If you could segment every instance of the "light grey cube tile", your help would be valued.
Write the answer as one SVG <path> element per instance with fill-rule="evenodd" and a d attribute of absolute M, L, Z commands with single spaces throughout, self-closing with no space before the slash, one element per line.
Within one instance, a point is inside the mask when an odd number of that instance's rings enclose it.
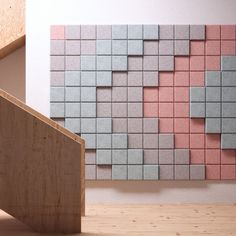
<path fill-rule="evenodd" d="M 190 117 L 193 118 L 204 118 L 205 116 L 205 103 L 191 103 L 190 106 Z"/>
<path fill-rule="evenodd" d="M 128 39 L 142 39 L 143 37 L 143 26 L 141 25 L 128 25 Z"/>
<path fill-rule="evenodd" d="M 222 74 L 222 86 L 234 86 L 235 88 L 236 84 L 236 71 L 223 71 Z"/>
<path fill-rule="evenodd" d="M 69 129 L 70 131 L 74 133 L 79 133 L 77 134 L 81 133 L 80 124 L 80 118 L 66 118 L 65 121 L 65 128 Z"/>
<path fill-rule="evenodd" d="M 175 55 L 178 56 L 188 56 L 190 52 L 189 40 L 176 40 L 175 43 L 175 47 L 174 45 L 175 51 Z"/>
<path fill-rule="evenodd" d="M 143 41 L 144 47 L 144 55 L 158 55 L 159 53 L 159 45 L 158 41 Z"/>
<path fill-rule="evenodd" d="M 159 55 L 174 55 L 174 41 L 172 40 L 160 40 L 159 43 Z"/>
<path fill-rule="evenodd" d="M 146 71 L 157 71 L 158 69 L 158 56 L 144 56 L 143 59 L 143 70 Z"/>
<path fill-rule="evenodd" d="M 205 87 L 191 87 L 190 90 L 190 101 L 193 102 L 205 102 Z"/>
<path fill-rule="evenodd" d="M 115 149 L 127 149 L 128 145 L 128 138 L 127 134 L 112 134 L 112 148 Z"/>
<path fill-rule="evenodd" d="M 97 93 L 96 91 L 97 95 L 97 102 L 111 102 L 111 89 L 109 88 L 100 87 L 96 89 Z"/>
<path fill-rule="evenodd" d="M 190 164 L 190 150 L 188 149 L 175 149 L 175 164 Z"/>
<path fill-rule="evenodd" d="M 159 122 L 158 118 L 144 118 L 143 121 L 143 133 L 158 133 L 159 131 Z"/>
<path fill-rule="evenodd" d="M 110 71 L 98 71 L 97 74 L 97 87 L 111 87 L 112 85 L 112 72 Z"/>
<path fill-rule="evenodd" d="M 221 119 L 219 118 L 206 118 L 205 123 L 206 123 L 205 126 L 205 132 L 208 134 L 221 133 Z"/>
<path fill-rule="evenodd" d="M 111 109 L 112 111 L 111 107 L 111 103 L 97 103 L 97 117 L 110 117 L 112 116 Z"/>
<path fill-rule="evenodd" d="M 87 71 L 91 71 L 96 70 L 96 57 L 94 56 L 81 56 L 81 70 Z"/>
<path fill-rule="evenodd" d="M 142 133 L 142 118 L 129 118 L 128 121 L 128 133 Z"/>
<path fill-rule="evenodd" d="M 68 102 L 80 102 L 80 87 L 66 87 L 65 90 L 65 101 Z"/>
<path fill-rule="evenodd" d="M 81 87 L 81 101 L 84 102 L 95 102 L 96 100 L 96 87 Z"/>
<path fill-rule="evenodd" d="M 64 44 L 64 40 L 51 40 L 50 43 L 50 55 L 64 55 L 65 52 L 64 47 L 65 49 Z"/>
<path fill-rule="evenodd" d="M 81 74 L 81 86 L 96 86 L 96 75 L 95 71 L 82 71 Z"/>
<path fill-rule="evenodd" d="M 221 149 L 236 149 L 236 134 L 222 134 L 221 137 Z"/>
<path fill-rule="evenodd" d="M 158 138 L 159 140 L 158 134 L 143 134 L 143 148 L 150 149 L 154 149 L 158 148 L 158 142 L 159 144 Z"/>
<path fill-rule="evenodd" d="M 236 133 L 236 118 L 223 118 L 222 121 L 222 133 Z"/>
<path fill-rule="evenodd" d="M 80 25 L 69 25 L 65 26 L 65 38 L 68 39 L 80 39 Z"/>
<path fill-rule="evenodd" d="M 236 117 L 236 104 L 234 103 L 222 103 L 222 117 L 229 118 L 231 118 L 232 116 L 232 118 Z"/>
<path fill-rule="evenodd" d="M 175 39 L 189 39 L 190 37 L 190 29 L 189 25 L 175 25 Z"/>
<path fill-rule="evenodd" d="M 172 165 L 159 165 L 160 177 L 161 180 L 173 180 L 174 178 L 174 166 Z"/>
<path fill-rule="evenodd" d="M 92 117 L 90 118 L 96 117 L 96 103 L 81 103 L 81 117 L 89 117 L 87 118 Z"/>
<path fill-rule="evenodd" d="M 169 149 L 174 148 L 174 135 L 172 134 L 159 134 L 159 148 L 162 149 Z"/>
<path fill-rule="evenodd" d="M 112 117 L 123 118 L 127 117 L 127 103 L 112 103 Z"/>
<path fill-rule="evenodd" d="M 139 165 L 143 164 L 143 149 L 128 149 L 128 164 L 132 164 L 136 165 L 141 164 Z"/>
<path fill-rule="evenodd" d="M 111 55 L 111 49 L 112 41 L 110 40 L 97 40 L 96 43 L 96 51 L 97 55 Z"/>
<path fill-rule="evenodd" d="M 128 148 L 133 149 L 133 148 L 135 149 L 139 149 L 143 148 L 143 137 L 141 133 L 137 134 L 138 133 L 131 133 L 133 134 L 128 134 Z"/>
<path fill-rule="evenodd" d="M 65 106 L 65 116 L 68 117 L 80 117 L 81 114 L 80 109 L 80 103 L 66 103 Z"/>
<path fill-rule="evenodd" d="M 206 117 L 210 118 L 214 118 L 221 117 L 221 103 L 206 103 Z"/>
<path fill-rule="evenodd" d="M 159 162 L 159 156 L 158 149 L 144 149 L 144 164 L 158 164 Z"/>
<path fill-rule="evenodd" d="M 66 55 L 80 55 L 80 40 L 66 40 L 65 43 L 65 51 Z"/>
<path fill-rule="evenodd" d="M 107 150 L 99 149 L 96 151 L 96 161 L 97 165 L 111 165 L 112 161 L 112 155 L 111 150 Z"/>
<path fill-rule="evenodd" d="M 190 25 L 190 39 L 193 40 L 204 40 L 205 38 L 205 25 Z"/>
<path fill-rule="evenodd" d="M 167 150 L 159 150 L 159 164 L 174 164 L 174 151 L 170 149 L 165 149 Z"/>
<path fill-rule="evenodd" d="M 50 90 L 50 101 L 53 102 L 64 102 L 65 96 L 65 92 L 64 87 L 51 87 Z"/>
<path fill-rule="evenodd" d="M 110 25 L 97 25 L 97 39 L 111 39 L 112 37 L 112 26 Z"/>
<path fill-rule="evenodd" d="M 128 102 L 142 102 L 143 100 L 143 87 L 128 87 Z"/>
<path fill-rule="evenodd" d="M 127 39 L 128 37 L 128 26 L 126 25 L 112 25 L 112 39 Z"/>
<path fill-rule="evenodd" d="M 143 179 L 143 165 L 128 165 L 128 179 L 131 180 L 139 180 Z"/>
<path fill-rule="evenodd" d="M 205 165 L 190 165 L 190 179 L 193 180 L 204 180 L 205 178 Z"/>
<path fill-rule="evenodd" d="M 206 102 L 220 102 L 221 100 L 221 89 L 220 87 L 206 87 Z M 224 94 L 224 91 L 222 91 L 223 92 L 222 94 L 222 98 Z M 224 102 L 224 99 L 223 100 Z"/>
<path fill-rule="evenodd" d="M 96 133 L 96 119 L 94 118 L 82 118 L 81 121 L 81 133 Z"/>
<path fill-rule="evenodd" d="M 97 134 L 97 149 L 111 149 L 112 145 L 112 138 L 111 134 Z"/>
<path fill-rule="evenodd" d="M 81 39 L 96 39 L 96 26 L 94 25 L 81 25 Z"/>
<path fill-rule="evenodd" d="M 80 86 L 81 79 L 80 72 L 78 71 L 66 71 L 65 74 L 65 86 Z"/>
<path fill-rule="evenodd" d="M 108 165 L 100 165 L 98 166 L 97 167 L 97 180 L 111 180 L 112 178 L 112 166 Z"/>
<path fill-rule="evenodd" d="M 112 70 L 115 71 L 127 71 L 128 67 L 128 60 L 127 56 L 112 56 Z"/>
<path fill-rule="evenodd" d="M 144 71 L 143 74 L 143 86 L 148 87 L 157 87 L 159 84 L 159 75 L 157 71 L 156 72 L 148 71 Z"/>
<path fill-rule="evenodd" d="M 63 71 L 65 68 L 65 63 L 64 56 L 50 56 L 50 70 L 53 71 Z"/>
<path fill-rule="evenodd" d="M 112 150 L 112 164 L 115 165 L 123 165 L 127 164 L 127 159 L 128 157 L 127 150 L 123 149 L 114 149 L 116 150 Z"/>
<path fill-rule="evenodd" d="M 221 70 L 226 71 L 235 71 L 236 69 L 236 56 L 222 56 L 221 59 Z"/>
<path fill-rule="evenodd" d="M 175 165 L 175 179 L 178 180 L 189 180 L 190 176 L 190 170 L 189 165 Z"/>
<path fill-rule="evenodd" d="M 113 118 L 112 121 L 112 129 L 113 133 L 127 133 L 127 127 L 128 125 L 127 118 Z"/>
<path fill-rule="evenodd" d="M 174 71 L 174 57 L 172 56 L 159 56 L 159 71 Z"/>
<path fill-rule="evenodd" d="M 236 104 L 236 87 L 223 87 L 222 90 L 222 101 L 225 102 L 235 102 Z"/>
<path fill-rule="evenodd" d="M 128 166 L 126 165 L 112 165 L 112 179 L 115 180 L 126 180 L 128 176 Z"/>
<path fill-rule="evenodd" d="M 135 103 L 128 103 L 128 117 L 143 117 L 143 103 L 137 103 L 133 102 Z"/>
<path fill-rule="evenodd" d="M 110 71 L 111 69 L 111 65 L 112 59 L 111 61 L 111 56 L 97 56 L 97 70 L 100 71 Z"/>
<path fill-rule="evenodd" d="M 97 123 L 97 133 L 112 133 L 112 119 L 110 118 L 98 118 L 96 119 Z"/>
<path fill-rule="evenodd" d="M 128 40 L 128 55 L 143 55 L 143 40 Z"/>
<path fill-rule="evenodd" d="M 144 180 L 158 180 L 159 178 L 159 166 L 157 165 L 144 165 L 143 168 L 144 174 L 143 172 L 144 178 Z"/>
<path fill-rule="evenodd" d="M 112 54 L 115 55 L 127 55 L 128 51 L 128 45 L 127 40 L 112 40 Z"/>
<path fill-rule="evenodd" d="M 128 86 L 142 86 L 143 84 L 142 80 L 143 76 L 142 72 L 138 71 L 139 72 L 128 72 Z"/>
<path fill-rule="evenodd" d="M 63 103 L 50 103 L 50 117 L 53 118 L 63 118 L 65 115 L 65 104 Z"/>
<path fill-rule="evenodd" d="M 85 148 L 88 149 L 95 149 L 96 147 L 96 134 L 81 134 L 81 136 L 84 140 L 85 138 Z"/>
<path fill-rule="evenodd" d="M 80 61 L 81 57 L 79 56 L 66 56 L 65 59 L 65 69 L 69 71 L 70 70 L 80 70 Z"/>
<path fill-rule="evenodd" d="M 158 40 L 159 38 L 159 26 L 157 25 L 144 25 L 143 28 L 144 32 L 143 33 L 143 38 L 146 40 Z"/>
<path fill-rule="evenodd" d="M 221 73 L 218 71 L 206 71 L 205 74 L 205 85 L 210 87 L 211 86 L 220 86 L 221 84 Z"/>

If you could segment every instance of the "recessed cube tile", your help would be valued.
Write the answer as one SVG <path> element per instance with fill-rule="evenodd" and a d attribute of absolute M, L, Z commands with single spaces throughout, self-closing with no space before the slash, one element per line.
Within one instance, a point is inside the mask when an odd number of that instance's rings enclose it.
<path fill-rule="evenodd" d="M 161 149 L 165 149 L 174 148 L 174 135 L 172 134 L 159 134 L 159 148 Z"/>
<path fill-rule="evenodd" d="M 128 49 L 128 47 L 127 40 L 112 40 L 112 54 L 115 55 L 127 55 Z"/>
<path fill-rule="evenodd" d="M 128 133 L 142 133 L 142 118 L 129 118 L 128 121 Z"/>
<path fill-rule="evenodd" d="M 206 103 L 206 117 L 210 118 L 214 118 L 221 117 L 221 103 Z"/>
<path fill-rule="evenodd" d="M 205 74 L 205 82 L 206 86 L 220 86 L 221 84 L 221 73 L 218 71 L 206 71 Z"/>
<path fill-rule="evenodd" d="M 222 56 L 221 59 L 221 70 L 226 71 L 235 71 L 236 65 L 236 56 Z"/>
<path fill-rule="evenodd" d="M 128 25 L 128 39 L 142 39 L 143 37 L 143 26 L 141 25 Z"/>
<path fill-rule="evenodd" d="M 222 90 L 222 101 L 225 102 L 236 102 L 236 87 L 223 87 Z"/>
<path fill-rule="evenodd" d="M 236 149 L 236 134 L 221 134 L 221 148 L 224 149 Z"/>
<path fill-rule="evenodd" d="M 81 103 L 81 117 L 96 117 L 96 103 Z"/>
<path fill-rule="evenodd" d="M 51 40 L 50 43 L 50 55 L 64 55 L 64 40 Z"/>
<path fill-rule="evenodd" d="M 66 103 L 65 106 L 65 116 L 68 117 L 80 117 L 81 113 L 80 112 L 80 103 Z"/>
<path fill-rule="evenodd" d="M 188 149 L 175 149 L 175 164 L 186 164 L 186 165 L 190 163 L 190 150 Z"/>
<path fill-rule="evenodd" d="M 234 86 L 235 88 L 236 84 L 236 71 L 223 71 L 222 74 L 222 86 Z"/>
<path fill-rule="evenodd" d="M 97 70 L 100 71 L 110 71 L 111 69 L 111 56 L 97 56 Z"/>
<path fill-rule="evenodd" d="M 193 118 L 204 118 L 205 116 L 205 103 L 191 103 L 190 106 L 190 117 Z"/>
<path fill-rule="evenodd" d="M 148 87 L 155 87 L 159 85 L 159 79 L 158 72 L 144 71 L 143 74 L 143 86 Z"/>
<path fill-rule="evenodd" d="M 79 102 L 80 100 L 80 87 L 66 87 L 65 90 L 65 101 L 68 102 Z"/>
<path fill-rule="evenodd" d="M 50 103 L 50 117 L 53 118 L 60 118 L 65 116 L 65 107 L 64 103 Z"/>
<path fill-rule="evenodd" d="M 127 127 L 128 125 L 127 126 L 128 121 L 127 123 L 127 118 L 113 118 L 112 121 L 112 129 L 113 133 L 127 133 Z"/>
<path fill-rule="evenodd" d="M 53 102 L 64 102 L 64 101 L 65 96 L 64 87 L 51 87 L 50 90 L 50 101 Z"/>
<path fill-rule="evenodd" d="M 84 102 L 95 102 L 96 100 L 96 87 L 81 87 L 81 101 Z"/>
<path fill-rule="evenodd" d="M 128 148 L 134 149 L 133 148 L 137 149 L 141 149 L 143 146 L 143 137 L 141 133 L 137 134 L 138 133 L 131 133 L 133 134 L 128 134 Z"/>
<path fill-rule="evenodd" d="M 81 134 L 81 136 L 84 140 L 85 138 L 85 148 L 88 149 L 95 149 L 96 147 L 96 134 Z"/>
<path fill-rule="evenodd" d="M 143 55 L 143 40 L 128 40 L 128 55 Z"/>
<path fill-rule="evenodd" d="M 112 39 L 127 39 L 128 35 L 128 29 L 127 25 L 112 25 Z"/>
<path fill-rule="evenodd" d="M 159 162 L 158 153 L 158 149 L 144 149 L 144 164 L 158 164 Z"/>
<path fill-rule="evenodd" d="M 203 87 L 191 87 L 190 90 L 190 98 L 191 102 L 205 102 L 205 88 Z"/>
<path fill-rule="evenodd" d="M 128 176 L 128 166 L 126 165 L 112 165 L 112 179 L 115 180 L 126 180 Z"/>
<path fill-rule="evenodd" d="M 82 71 L 81 74 L 81 86 L 96 86 L 96 75 L 95 71 Z"/>
<path fill-rule="evenodd" d="M 68 39 L 80 39 L 80 26 L 78 25 L 67 25 L 65 28 L 65 38 Z"/>
<path fill-rule="evenodd" d="M 81 40 L 81 42 L 80 51 L 81 55 L 95 55 L 96 53 L 96 40 Z"/>
<path fill-rule="evenodd" d="M 178 180 L 189 180 L 190 176 L 190 170 L 189 165 L 175 165 L 175 179 Z"/>
<path fill-rule="evenodd" d="M 99 149 L 96 151 L 96 163 L 99 165 L 111 165 L 112 161 L 112 157 L 111 150 L 107 150 Z"/>
<path fill-rule="evenodd" d="M 112 72 L 112 80 L 113 86 L 127 86 L 127 73 L 125 72 Z"/>
<path fill-rule="evenodd" d="M 81 78 L 80 73 L 79 71 L 66 71 L 65 74 L 65 86 L 80 86 L 80 82 Z"/>
<path fill-rule="evenodd" d="M 127 134 L 112 134 L 112 148 L 115 149 L 126 149 L 128 146 L 128 138 Z"/>
<path fill-rule="evenodd" d="M 128 72 L 128 86 L 142 86 L 143 84 L 142 80 L 143 76 L 142 72 Z"/>
<path fill-rule="evenodd" d="M 143 166 L 144 170 L 143 168 L 144 174 L 143 172 L 144 176 L 144 180 L 158 180 L 159 178 L 159 166 L 157 165 L 145 165 Z"/>
<path fill-rule="evenodd" d="M 69 129 L 71 132 L 76 133 L 81 133 L 80 124 L 80 118 L 66 118 L 65 121 L 65 128 Z"/>
<path fill-rule="evenodd" d="M 111 90 L 110 88 L 106 88 L 100 87 L 102 88 L 97 88 L 97 102 L 111 102 Z"/>
<path fill-rule="evenodd" d="M 86 150 L 85 153 L 85 164 L 91 164 L 89 165 L 93 164 L 96 164 L 96 150 L 92 149 L 88 150 Z"/>
<path fill-rule="evenodd" d="M 112 117 L 122 118 L 127 117 L 127 103 L 112 103 Z"/>
<path fill-rule="evenodd" d="M 85 179 L 88 180 L 95 180 L 96 178 L 96 165 L 85 165 Z"/>
<path fill-rule="evenodd" d="M 223 118 L 222 121 L 222 133 L 236 133 L 236 118 Z"/>
<path fill-rule="evenodd" d="M 143 41 L 144 47 L 144 55 L 158 55 L 159 53 L 159 45 L 158 41 Z"/>
<path fill-rule="evenodd" d="M 156 56 L 144 56 L 143 59 L 143 70 L 146 71 L 157 71 L 158 69 L 158 57 Z"/>
<path fill-rule="evenodd" d="M 190 37 L 190 29 L 189 25 L 175 25 L 175 39 L 189 39 Z"/>
<path fill-rule="evenodd" d="M 111 136 L 112 138 L 111 134 L 97 134 L 97 149 L 109 149 L 113 146 L 111 146 L 112 139 Z"/>
<path fill-rule="evenodd" d="M 62 71 L 54 71 L 50 72 L 50 85 L 55 87 L 57 86 L 61 87 L 64 86 L 65 82 L 65 73 Z"/>
<path fill-rule="evenodd" d="M 147 149 L 153 149 L 158 148 L 158 134 L 143 134 L 143 147 Z"/>
<path fill-rule="evenodd" d="M 143 165 L 128 165 L 128 179 L 131 180 L 139 180 L 143 179 Z"/>
<path fill-rule="evenodd" d="M 232 118 L 236 117 L 236 104 L 234 103 L 222 103 L 222 117 L 228 117 L 226 118 L 234 117 Z"/>
<path fill-rule="evenodd" d="M 97 167 L 97 180 L 111 180 L 112 178 L 112 167 L 109 165 L 100 165 L 98 166 Z"/>
<path fill-rule="evenodd" d="M 128 153 L 127 155 L 127 150 L 123 149 L 114 149 L 116 150 L 112 150 L 112 164 L 114 165 L 118 165 L 127 164 L 127 159 Z"/>
<path fill-rule="evenodd" d="M 80 40 L 66 40 L 65 47 L 65 51 L 66 55 L 80 55 Z"/>
<path fill-rule="evenodd" d="M 96 26 L 94 25 L 81 25 L 81 39 L 96 39 Z"/>
<path fill-rule="evenodd" d="M 206 90 L 206 102 L 220 102 L 221 100 L 221 88 L 219 87 L 207 87 Z M 222 91 L 222 99 L 224 102 L 224 98 L 223 97 L 225 93 L 226 92 Z M 236 90 L 235 91 L 236 93 Z"/>
<path fill-rule="evenodd" d="M 112 56 L 112 70 L 115 71 L 127 71 L 128 67 L 128 61 L 127 56 Z"/>
<path fill-rule="evenodd" d="M 110 118 L 98 118 L 96 119 L 97 121 L 97 133 L 111 133 L 112 131 L 112 119 Z"/>
<path fill-rule="evenodd" d="M 144 118 L 143 121 L 143 133 L 158 133 L 159 131 L 158 126 L 159 128 L 158 121 L 160 121 L 156 118 Z"/>
<path fill-rule="evenodd" d="M 175 55 L 180 56 L 185 56 L 189 55 L 190 52 L 189 47 L 189 40 L 176 40 L 175 43 Z"/>
<path fill-rule="evenodd" d="M 133 165 L 143 164 L 143 149 L 128 149 L 128 164 L 135 164 Z"/>
<path fill-rule="evenodd" d="M 205 25 L 190 25 L 190 39 L 193 40 L 204 40 L 205 38 Z"/>
<path fill-rule="evenodd" d="M 173 40 L 160 40 L 159 43 L 159 55 L 174 55 L 174 44 Z"/>
<path fill-rule="evenodd" d="M 173 71 L 174 69 L 174 57 L 172 56 L 159 56 L 159 71 Z"/>
<path fill-rule="evenodd" d="M 161 25 L 159 26 L 160 34 L 160 39 L 174 39 L 174 25 Z"/>
<path fill-rule="evenodd" d="M 81 133 L 96 133 L 96 119 L 92 118 L 82 118 L 81 121 Z"/>
<path fill-rule="evenodd" d="M 111 25 L 97 25 L 97 39 L 111 39 L 112 37 L 112 29 Z"/>
<path fill-rule="evenodd" d="M 128 101 L 131 102 L 142 102 L 143 100 L 143 88 L 141 87 L 129 87 L 128 90 Z"/>
<path fill-rule="evenodd" d="M 115 102 L 126 102 L 127 100 L 127 87 L 113 87 L 112 90 L 112 101 Z"/>
<path fill-rule="evenodd" d="M 97 74 L 97 87 L 108 87 L 112 86 L 112 72 L 108 71 L 98 71 Z"/>
<path fill-rule="evenodd" d="M 205 132 L 208 133 L 221 133 L 221 119 L 219 118 L 206 118 Z"/>
<path fill-rule="evenodd" d="M 174 151 L 170 149 L 166 149 L 168 150 L 159 150 L 159 164 L 174 164 Z"/>
<path fill-rule="evenodd" d="M 193 180 L 204 180 L 205 178 L 205 165 L 190 165 L 190 179 Z"/>
<path fill-rule="evenodd" d="M 97 117 L 111 117 L 111 103 L 97 103 Z"/>
<path fill-rule="evenodd" d="M 159 26 L 157 25 L 144 25 L 143 28 L 143 38 L 146 40 L 158 40 L 159 38 Z"/>
<path fill-rule="evenodd" d="M 143 104 L 141 103 L 128 103 L 128 117 L 143 117 Z"/>
<path fill-rule="evenodd" d="M 51 71 L 57 71 L 64 70 L 65 68 L 64 56 L 51 56 L 50 59 L 50 67 Z"/>
<path fill-rule="evenodd" d="M 142 71 L 143 69 L 143 57 L 139 56 L 131 56 L 133 57 L 128 57 L 128 70 L 131 71 Z"/>
<path fill-rule="evenodd" d="M 90 71 L 96 70 L 96 57 L 94 56 L 81 56 L 81 70 Z"/>
<path fill-rule="evenodd" d="M 174 178 L 174 166 L 172 165 L 159 165 L 160 177 L 161 180 L 173 180 Z"/>
<path fill-rule="evenodd" d="M 110 40 L 97 40 L 96 43 L 96 51 L 97 55 L 111 55 L 111 49 L 112 41 Z"/>

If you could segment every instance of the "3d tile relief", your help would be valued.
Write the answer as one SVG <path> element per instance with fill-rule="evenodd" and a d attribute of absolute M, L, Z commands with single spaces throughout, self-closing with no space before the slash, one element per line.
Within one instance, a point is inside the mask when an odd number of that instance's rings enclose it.
<path fill-rule="evenodd" d="M 50 96 L 51 118 L 75 133 L 81 135 L 86 141 L 86 179 L 91 180 L 175 180 L 236 179 L 236 25 L 65 25 L 51 27 L 51 49 L 50 53 L 51 61 L 51 92 Z"/>

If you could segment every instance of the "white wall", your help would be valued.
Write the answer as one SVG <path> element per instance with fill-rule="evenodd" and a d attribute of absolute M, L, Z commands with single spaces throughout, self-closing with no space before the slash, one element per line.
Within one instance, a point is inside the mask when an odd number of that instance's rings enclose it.
<path fill-rule="evenodd" d="M 27 57 L 26 80 L 26 103 L 46 115 L 49 115 L 49 33 L 50 25 L 55 24 L 125 24 L 132 23 L 136 24 L 140 23 L 175 24 L 236 24 L 236 0 L 140 0 L 42 0 L 38 1 L 32 0 L 28 0 L 26 7 Z M 90 202 L 236 202 L 236 194 L 235 181 L 227 182 L 217 182 L 213 181 L 201 182 L 124 182 L 91 182 L 87 183 L 87 201 Z"/>

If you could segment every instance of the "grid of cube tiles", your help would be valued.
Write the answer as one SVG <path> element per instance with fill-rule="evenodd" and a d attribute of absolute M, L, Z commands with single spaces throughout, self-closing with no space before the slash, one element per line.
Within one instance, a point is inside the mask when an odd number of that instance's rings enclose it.
<path fill-rule="evenodd" d="M 215 70 L 217 55 L 208 55 L 205 51 L 206 46 L 211 43 L 219 40 L 221 44 L 226 43 L 232 43 L 230 39 L 222 40 L 219 38 L 208 38 L 210 30 L 216 32 L 218 28 L 220 33 L 220 26 L 207 26 L 206 31 L 207 37 L 207 41 L 194 40 L 190 42 L 189 48 L 192 56 L 181 56 L 175 57 L 175 72 L 159 72 L 159 87 L 144 87 L 143 95 L 144 103 L 144 117 L 149 117 L 153 120 L 159 117 L 159 132 L 174 134 L 175 142 L 175 148 L 180 149 L 174 151 L 181 153 L 182 159 L 185 155 L 185 161 L 189 158 L 188 148 L 190 148 L 191 156 L 190 163 L 195 165 L 196 169 L 200 165 L 207 164 L 206 174 L 208 179 L 235 179 L 235 150 L 229 150 L 223 151 L 218 148 L 219 138 L 217 135 L 204 135 L 204 120 L 200 119 L 194 120 L 189 118 L 189 85 L 194 86 L 204 86 L 204 75 L 205 67 L 209 67 L 211 70 Z M 127 86 L 129 82 L 124 82 L 133 74 L 136 78 L 140 78 L 139 74 L 142 74 L 142 69 L 136 69 L 139 61 L 143 65 L 143 58 L 137 57 L 132 57 L 136 71 L 131 71 L 129 62 L 129 74 L 121 72 L 114 72 L 112 77 L 116 76 L 116 80 L 113 79 L 114 90 L 121 91 L 124 85 L 123 91 L 128 91 Z M 87 166 L 92 174 L 91 178 L 97 178 L 108 179 L 112 178 L 111 166 L 96 166 L 95 150 L 89 150 L 87 153 L 87 163 L 92 165 Z M 144 164 L 151 164 L 146 167 L 157 171 L 153 165 L 159 164 L 158 154 L 165 156 L 164 163 L 168 164 L 168 153 L 173 153 L 174 150 L 163 150 L 144 150 Z M 172 165 L 162 165 L 162 167 L 167 169 L 167 175 L 162 174 L 161 179 L 169 179 L 178 178 L 174 173 L 176 168 L 185 175 L 179 177 L 185 179 L 189 179 L 189 166 L 181 165 L 175 167 Z M 155 49 L 160 55 L 160 48 L 158 49 L 158 43 L 160 47 L 160 38 L 159 41 L 144 41 L 144 56 L 149 50 L 148 54 L 155 55 Z M 160 36 L 167 37 L 161 41 L 167 40 L 169 45 L 171 41 L 175 44 L 171 35 L 161 33 L 163 30 L 176 33 L 176 26 L 162 26 L 160 32 Z M 136 122 L 140 122 L 144 123 L 144 119 L 135 118 L 116 118 L 126 124 L 132 119 Z M 140 171 L 142 167 L 137 165 L 133 170 L 133 165 L 130 165 L 131 170 L 137 178 L 136 172 Z M 136 133 L 142 131 L 134 131 L 132 136 L 140 139 L 143 136 Z M 139 85 L 142 85 L 141 78 L 137 84 L 133 85 L 140 89 Z M 100 88 L 103 95 L 106 94 L 107 88 Z M 118 166 L 123 168 L 124 172 L 127 173 L 127 166 Z M 112 100 L 113 96 L 111 96 L 111 102 L 119 106 L 118 102 Z M 135 158 L 139 157 L 136 149 L 129 152 L 136 151 Z M 173 55 L 173 52 L 164 52 L 161 53 Z M 199 39 L 205 39 L 205 26 L 200 26 L 204 28 L 204 37 Z M 182 27 L 191 30 L 191 26 Z M 173 71 L 173 65 L 172 68 L 163 69 Z M 185 39 L 189 39 L 189 31 Z M 188 164 L 188 162 L 179 162 L 182 164 Z M 186 50 L 181 53 L 189 54 Z M 228 28 L 227 25 L 222 27 Z M 115 80 L 118 84 L 114 84 Z M 197 144 L 199 139 L 201 142 Z"/>

